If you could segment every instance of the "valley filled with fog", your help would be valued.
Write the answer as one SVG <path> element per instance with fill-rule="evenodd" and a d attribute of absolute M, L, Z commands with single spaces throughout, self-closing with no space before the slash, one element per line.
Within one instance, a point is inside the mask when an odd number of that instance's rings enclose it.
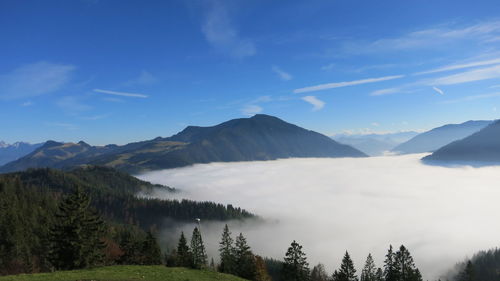
<path fill-rule="evenodd" d="M 293 239 L 304 246 L 311 267 L 319 262 L 323 262 L 330 273 L 337 268 L 345 251 L 349 251 L 359 273 L 368 253 L 373 253 L 377 266 L 381 266 L 390 243 L 397 248 L 402 243 L 410 250 L 425 279 L 435 278 L 449 269 L 457 262 L 478 251 L 499 246 L 500 226 L 494 216 L 500 212 L 500 167 L 488 167 L 476 168 L 464 166 L 450 168 L 424 165 L 418 160 L 426 155 L 414 155 L 361 158 L 322 159 L 312 158 L 249 162 L 201 164 L 190 167 L 158 171 L 139 175 L 141 179 L 172 186 L 182 191 L 173 197 L 213 201 L 241 207 L 264 218 L 266 222 L 250 222 L 243 224 L 236 222 L 229 224 L 234 235 L 242 231 L 256 254 L 281 259 Z M 223 224 L 201 222 L 201 228 L 210 256 L 215 256 Z M 164 240 L 170 233 L 175 240 L 181 229 L 190 235 L 193 225 L 186 225 L 164 231 Z M 172 198 L 172 193 L 155 195 Z"/>

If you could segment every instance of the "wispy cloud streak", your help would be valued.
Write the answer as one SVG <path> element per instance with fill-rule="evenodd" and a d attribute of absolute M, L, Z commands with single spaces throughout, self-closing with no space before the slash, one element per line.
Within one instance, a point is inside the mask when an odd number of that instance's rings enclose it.
<path fill-rule="evenodd" d="M 92 91 L 99 93 L 101 93 L 109 95 L 121 96 L 125 97 L 142 98 L 148 98 L 149 96 L 144 94 L 134 93 L 121 92 L 106 90 L 99 89 L 95 89 Z"/>
<path fill-rule="evenodd" d="M 325 105 L 325 102 L 322 101 L 317 98 L 318 97 L 312 96 L 304 96 L 306 97 L 302 97 L 302 100 L 312 105 L 313 105 L 312 111 L 318 111 L 322 109 Z"/>
<path fill-rule="evenodd" d="M 403 75 L 396 75 L 394 76 L 390 76 L 375 78 L 371 78 L 359 80 L 344 82 L 339 82 L 323 84 L 307 87 L 297 89 L 293 90 L 293 93 L 301 93 L 318 91 L 336 88 L 365 84 L 391 80 L 402 78 L 405 76 Z"/>

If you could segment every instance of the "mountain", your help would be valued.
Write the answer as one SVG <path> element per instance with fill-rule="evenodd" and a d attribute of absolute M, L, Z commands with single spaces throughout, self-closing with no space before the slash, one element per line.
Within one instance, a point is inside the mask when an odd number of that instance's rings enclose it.
<path fill-rule="evenodd" d="M 466 137 L 478 131 L 492 123 L 494 121 L 469 121 L 459 124 L 450 124 L 442 126 L 420 134 L 392 149 L 392 151 L 402 154 L 419 153 L 432 152 L 452 142 Z"/>
<path fill-rule="evenodd" d="M 410 139 L 418 134 L 417 132 L 410 131 L 404 132 L 381 134 L 338 134 L 333 137 L 332 138 L 340 143 L 350 145 L 371 156 L 379 156 L 384 154 L 384 152 L 389 151 L 396 146 Z"/>
<path fill-rule="evenodd" d="M 424 160 L 452 161 L 467 162 L 495 162 L 500 163 L 500 121 L 495 121 L 495 122 L 475 133 L 463 139 L 451 143 L 440 148 L 430 155 L 424 158 Z"/>
<path fill-rule="evenodd" d="M 7 163 L 18 159 L 30 153 L 42 145 L 42 143 L 36 144 L 32 144 L 24 142 L 17 142 L 12 144 L 8 144 L 0 140 L 0 165 L 3 165 Z"/>
<path fill-rule="evenodd" d="M 59 143 L 51 141 L 24 157 L 0 167 L 0 172 L 9 172 L 23 170 L 33 167 L 69 168 L 84 164 L 90 164 L 111 167 L 128 172 L 135 173 L 152 170 L 180 167 L 198 163 L 268 160 L 296 157 L 366 157 L 364 153 L 350 146 L 339 143 L 322 134 L 301 128 L 272 116 L 259 114 L 249 118 L 244 118 L 231 120 L 212 127 L 202 127 L 190 126 L 174 136 L 133 143 L 121 146 L 112 145 L 97 147 L 91 146 L 83 142 L 76 143 Z"/>

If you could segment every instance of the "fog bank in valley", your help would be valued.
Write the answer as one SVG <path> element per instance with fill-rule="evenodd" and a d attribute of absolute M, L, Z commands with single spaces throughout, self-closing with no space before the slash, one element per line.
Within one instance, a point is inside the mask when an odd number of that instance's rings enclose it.
<path fill-rule="evenodd" d="M 265 223 L 231 224 L 233 234 L 243 231 L 255 253 L 281 259 L 292 240 L 296 240 L 303 245 L 311 266 L 319 262 L 324 263 L 330 272 L 339 266 L 344 252 L 348 250 L 355 261 L 359 273 L 368 253 L 373 253 L 377 266 L 381 266 L 389 244 L 396 246 L 403 244 L 408 247 L 425 278 L 434 279 L 457 262 L 479 250 L 500 246 L 500 226 L 495 215 L 500 214 L 500 167 L 458 167 L 450 168 L 424 165 L 419 160 L 423 155 L 407 155 L 364 158 L 323 159 L 291 159 L 272 161 L 202 164 L 191 167 L 151 172 L 138 177 L 152 182 L 165 184 L 183 190 L 175 197 L 199 200 L 208 200 L 242 207 L 269 220 Z M 202 230 L 210 252 L 215 254 L 223 225 L 202 222 Z M 192 231 L 192 225 L 187 225 L 182 228 L 188 232 Z"/>

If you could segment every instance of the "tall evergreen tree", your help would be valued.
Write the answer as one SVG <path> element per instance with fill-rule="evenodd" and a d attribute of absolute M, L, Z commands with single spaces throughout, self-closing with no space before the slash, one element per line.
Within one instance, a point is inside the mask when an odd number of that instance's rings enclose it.
<path fill-rule="evenodd" d="M 310 277 L 310 281 L 328 281 L 328 276 L 325 269 L 323 264 L 319 264 L 313 267 Z"/>
<path fill-rule="evenodd" d="M 233 240 L 231 237 L 231 232 L 230 232 L 227 224 L 226 224 L 223 231 L 221 241 L 219 245 L 220 261 L 219 271 L 225 273 L 233 274 L 236 270 L 235 265 L 235 251 L 233 245 Z"/>
<path fill-rule="evenodd" d="M 192 235 L 191 242 L 192 260 L 192 264 L 193 268 L 200 269 L 206 267 L 207 263 L 207 256 L 205 248 L 203 242 L 202 238 L 201 233 L 197 227 L 195 227 Z"/>
<path fill-rule="evenodd" d="M 256 281 L 272 281 L 272 280 L 268 272 L 266 264 L 263 258 L 257 255 L 256 257 L 255 255 L 255 263 L 256 267 L 255 276 L 253 280 Z"/>
<path fill-rule="evenodd" d="M 375 264 L 371 254 L 369 254 L 366 260 L 365 265 L 362 271 L 360 281 L 377 281 L 377 269 L 375 266 Z"/>
<path fill-rule="evenodd" d="M 384 278 L 383 270 L 380 268 L 378 268 L 376 272 L 376 279 L 374 280 L 379 281 L 385 281 Z"/>
<path fill-rule="evenodd" d="M 417 269 L 410 253 L 405 246 L 401 245 L 399 250 L 395 255 L 395 259 L 394 259 L 396 267 L 399 271 L 399 281 L 421 281 L 423 277 L 419 276 L 420 272 L 417 273 Z"/>
<path fill-rule="evenodd" d="M 146 235 L 146 238 L 143 243 L 142 251 L 144 256 L 143 263 L 143 264 L 150 265 L 156 265 L 161 264 L 161 250 L 156 239 L 153 234 L 149 230 Z"/>
<path fill-rule="evenodd" d="M 475 280 L 474 268 L 472 262 L 469 260 L 464 268 L 458 275 L 456 279 L 458 281 L 475 281 L 476 279 Z"/>
<path fill-rule="evenodd" d="M 356 273 L 353 262 L 349 255 L 347 251 L 346 252 L 342 260 L 341 266 L 340 269 L 333 274 L 333 281 L 358 281 L 358 279 L 355 273 Z"/>
<path fill-rule="evenodd" d="M 90 198 L 83 192 L 82 188 L 78 187 L 67 197 L 60 203 L 56 223 L 52 229 L 51 240 L 51 262 L 56 269 L 74 269 L 87 268 L 101 263 L 103 258 L 103 250 L 105 245 L 101 240 L 105 232 L 103 220 L 90 208 Z"/>
<path fill-rule="evenodd" d="M 302 246 L 300 245 L 294 240 L 291 244 L 286 253 L 282 270 L 284 279 L 288 281 L 305 281 L 309 280 L 309 273 L 310 271 L 308 267 L 309 266 L 306 255 L 302 250 Z"/>
<path fill-rule="evenodd" d="M 176 261 L 176 265 L 182 267 L 192 267 L 192 253 L 187 244 L 187 241 L 183 232 L 181 232 L 181 234 L 177 247 L 177 253 L 176 251 L 177 256 Z"/>
<path fill-rule="evenodd" d="M 249 246 L 246 241 L 245 237 L 240 233 L 237 237 L 235 241 L 235 247 L 234 249 L 235 255 L 236 275 L 243 278 L 253 280 L 255 276 L 256 272 L 256 268 L 254 256 Z"/>
<path fill-rule="evenodd" d="M 384 262 L 384 277 L 385 281 L 399 281 L 399 276 L 400 271 L 395 261 L 395 253 L 393 252 L 393 248 L 391 244 L 390 247 L 386 256 L 386 258 Z"/>

